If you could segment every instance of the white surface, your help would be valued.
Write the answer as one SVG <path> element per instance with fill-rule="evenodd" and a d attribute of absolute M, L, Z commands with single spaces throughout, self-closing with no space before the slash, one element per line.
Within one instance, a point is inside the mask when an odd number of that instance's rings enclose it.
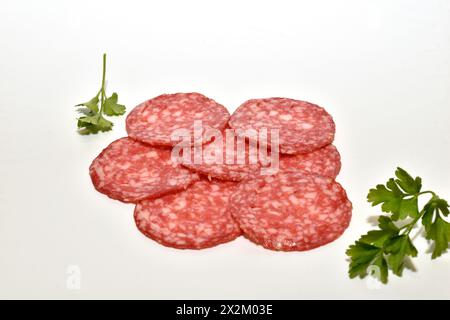
<path fill-rule="evenodd" d="M 402 279 L 391 275 L 389 285 L 373 290 L 366 280 L 348 280 L 345 248 L 371 227 L 366 219 L 380 210 L 369 206 L 365 199 L 368 189 L 390 177 L 398 164 L 423 178 L 425 187 L 436 191 L 444 198 L 450 198 L 450 125 L 450 1 L 333 1 L 161 1 L 157 2 L 70 1 L 2 1 L 0 16 L 0 224 L 0 298 L 339 298 L 450 298 L 450 254 L 432 262 L 422 239 L 415 241 L 421 254 L 414 261 L 417 272 L 406 271 Z M 136 230 L 132 216 L 133 206 L 113 201 L 93 190 L 88 173 L 88 165 L 101 149 L 118 137 L 125 135 L 124 117 L 115 119 L 114 132 L 84 137 L 75 132 L 75 109 L 71 106 L 92 97 L 100 85 L 101 53 L 108 52 L 109 92 L 116 91 L 129 110 L 140 102 L 162 93 L 199 91 L 225 105 L 232 111 L 248 98 L 280 96 L 309 100 L 325 107 L 333 115 L 337 125 L 336 144 L 342 154 L 343 168 L 338 180 L 345 186 L 354 205 L 353 220 L 347 232 L 336 242 L 313 251 L 301 253 L 279 253 L 265 250 L 243 239 L 204 251 L 181 251 L 163 247 L 147 239 Z M 77 264 L 81 271 L 81 290 L 67 290 L 66 267 Z"/>

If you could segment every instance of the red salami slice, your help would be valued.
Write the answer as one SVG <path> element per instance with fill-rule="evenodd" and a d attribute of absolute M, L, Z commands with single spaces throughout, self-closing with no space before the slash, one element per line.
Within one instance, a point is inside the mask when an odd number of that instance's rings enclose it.
<path fill-rule="evenodd" d="M 251 159 L 249 152 L 249 144 L 243 139 L 236 137 L 232 130 L 227 130 L 227 133 L 223 133 L 221 139 L 216 139 L 211 143 L 201 146 L 192 147 L 190 156 L 182 164 L 186 167 L 194 171 L 212 178 L 229 181 L 240 181 L 247 177 L 250 173 L 259 169 L 260 165 L 258 160 L 257 147 L 253 148 Z M 196 161 L 195 156 L 196 151 L 199 156 L 199 161 Z"/>
<path fill-rule="evenodd" d="M 247 101 L 240 106 L 230 118 L 229 122 L 230 128 L 246 130 L 249 129 L 254 129 L 258 130 L 263 128 L 279 130 L 279 145 L 281 153 L 292 154 L 307 153 L 313 151 L 329 144 L 334 140 L 335 125 L 331 116 L 322 108 L 316 105 L 302 101 L 284 98 L 269 98 L 265 99 L 255 99 Z M 270 146 L 270 138 L 268 142 Z"/>
<path fill-rule="evenodd" d="M 153 200 L 144 200 L 136 206 L 134 215 L 137 227 L 146 236 L 166 246 L 182 249 L 200 249 L 210 247 L 233 240 L 241 234 L 239 227 L 226 210 L 229 197 L 236 188 L 236 184 L 232 182 L 225 182 L 200 180 L 183 192 L 169 195 Z"/>
<path fill-rule="evenodd" d="M 279 169 L 286 171 L 304 171 L 328 177 L 335 178 L 339 174 L 341 167 L 340 154 L 334 145 L 330 145 L 306 154 L 290 155 L 281 155 L 279 159 Z"/>
<path fill-rule="evenodd" d="M 312 249 L 328 243 L 338 238 L 348 226 L 351 218 L 352 205 L 341 185 L 330 178 L 311 174 L 304 172 L 282 172 L 273 176 L 261 176 L 242 182 L 230 199 L 229 212 L 233 215 L 240 226 L 245 236 L 254 242 L 272 250 L 293 251 L 302 251 Z"/>
<path fill-rule="evenodd" d="M 111 198 L 125 202 L 136 202 L 143 199 L 157 197 L 169 193 L 185 189 L 192 183 L 198 179 L 197 175 L 178 165 L 174 165 L 170 160 L 171 153 L 169 149 L 165 149 L 155 148 L 126 137 L 115 141 L 102 151 L 92 163 L 90 167 L 90 174 L 93 184 L 98 191 L 105 194 Z"/>
<path fill-rule="evenodd" d="M 191 136 L 194 137 L 194 120 L 201 120 L 203 129 L 203 133 L 210 128 L 214 129 L 223 130 L 225 127 L 229 118 L 229 113 L 226 108 L 214 101 L 198 93 L 177 93 L 175 94 L 165 94 L 149 100 L 135 107 L 127 117 L 126 122 L 126 128 L 129 136 L 135 139 L 152 145 L 161 146 L 172 146 L 177 144 L 178 140 L 172 141 L 171 136 L 176 129 L 185 129 L 189 131 Z"/>

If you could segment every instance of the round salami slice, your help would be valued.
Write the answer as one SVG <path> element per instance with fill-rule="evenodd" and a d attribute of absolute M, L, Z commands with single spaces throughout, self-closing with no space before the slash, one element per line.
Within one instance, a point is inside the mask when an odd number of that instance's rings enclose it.
<path fill-rule="evenodd" d="M 260 130 L 267 127 L 269 139 L 267 143 L 271 144 L 270 130 L 275 129 L 279 130 L 279 148 L 281 153 L 292 154 L 307 153 L 313 151 L 329 144 L 334 140 L 335 126 L 333 119 L 324 109 L 314 104 L 308 102 L 284 98 L 269 98 L 265 99 L 257 99 L 249 100 L 242 104 L 233 114 L 230 118 L 229 122 L 230 128 L 245 130 L 251 129 Z"/>
<path fill-rule="evenodd" d="M 279 160 L 279 170 L 286 171 L 304 171 L 328 177 L 335 178 L 340 173 L 341 165 L 340 154 L 334 145 L 329 145 L 306 154 L 290 155 L 280 155 Z"/>
<path fill-rule="evenodd" d="M 237 190 L 230 198 L 229 211 L 235 218 L 247 238 L 256 243 L 268 249 L 286 251 L 300 251 L 309 250 L 326 244 L 338 238 L 348 226 L 351 218 L 352 205 L 341 185 L 330 178 L 303 172 L 281 172 L 273 176 L 261 176 L 241 182 Z"/>
<path fill-rule="evenodd" d="M 236 184 L 232 182 L 209 181 L 205 179 L 197 182 L 184 191 L 152 200 L 145 200 L 136 205 L 134 215 L 135 221 L 138 228 L 144 235 L 166 246 L 182 249 L 201 249 L 210 247 L 233 240 L 241 234 L 239 227 L 227 211 L 227 206 L 229 198 L 236 188 Z"/>
<path fill-rule="evenodd" d="M 171 161 L 171 153 L 169 149 L 155 148 L 126 137 L 117 140 L 113 142 L 100 153 L 92 163 L 89 170 L 91 178 L 95 188 L 100 192 L 105 194 L 111 198 L 125 202 L 136 202 L 143 199 L 157 197 L 172 192 L 183 190 L 195 181 L 199 179 L 197 174 L 193 173 L 179 165 L 174 165 Z"/>
<path fill-rule="evenodd" d="M 173 140 L 170 138 L 176 129 L 186 129 L 192 140 L 199 140 L 207 129 L 212 129 L 223 130 L 225 127 L 229 118 L 229 113 L 225 107 L 210 99 L 198 93 L 177 93 L 175 94 L 164 94 L 149 100 L 139 105 L 133 109 L 127 117 L 126 122 L 126 130 L 131 138 L 153 145 L 160 146 L 172 146 L 177 144 L 182 138 Z M 200 136 L 194 137 L 194 121 L 201 122 Z"/>
<path fill-rule="evenodd" d="M 213 142 L 200 146 L 191 147 L 190 155 L 181 161 L 184 166 L 203 175 L 214 178 L 227 181 L 240 181 L 244 179 L 251 173 L 259 169 L 260 165 L 258 158 L 258 151 L 256 146 L 252 146 L 251 152 L 248 142 L 243 138 L 237 137 L 232 130 L 225 130 L 220 137 L 216 137 Z"/>

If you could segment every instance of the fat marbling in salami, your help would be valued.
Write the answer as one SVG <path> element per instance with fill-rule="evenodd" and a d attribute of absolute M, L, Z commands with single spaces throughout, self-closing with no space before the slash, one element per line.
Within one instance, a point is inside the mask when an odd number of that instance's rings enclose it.
<path fill-rule="evenodd" d="M 114 141 L 97 156 L 92 163 L 89 170 L 92 181 L 96 189 L 100 192 L 105 194 L 111 198 L 125 202 L 136 202 L 143 199 L 157 197 L 172 192 L 183 190 L 198 179 L 198 175 L 178 165 L 173 164 L 171 160 L 171 153 L 169 149 L 155 148 L 126 137 Z"/>
<path fill-rule="evenodd" d="M 227 130 L 221 134 L 220 139 L 216 139 L 211 143 L 191 148 L 190 156 L 186 158 L 182 164 L 186 167 L 205 176 L 227 181 L 240 181 L 244 179 L 253 172 L 257 171 L 260 167 L 260 163 L 258 157 L 258 151 L 256 146 L 250 151 L 249 143 L 244 139 L 236 136 L 232 130 Z M 198 152 L 199 157 L 199 161 L 197 162 L 195 152 Z"/>
<path fill-rule="evenodd" d="M 198 141 L 208 129 L 212 129 L 223 130 L 229 119 L 229 113 L 225 107 L 201 94 L 197 93 L 177 93 L 175 94 L 164 94 L 144 102 L 133 109 L 126 119 L 126 128 L 129 136 L 137 140 L 156 146 L 173 146 L 180 142 L 181 139 L 172 139 L 172 134 L 178 129 L 184 129 L 188 131 L 192 139 Z M 195 121 L 201 121 L 202 131 L 199 137 L 194 137 L 194 129 Z"/>
<path fill-rule="evenodd" d="M 195 183 L 184 191 L 152 200 L 145 200 L 136 205 L 134 216 L 137 227 L 146 236 L 166 246 L 182 249 L 201 249 L 210 247 L 233 240 L 241 234 L 239 227 L 226 209 L 229 197 L 236 187 L 235 183 L 215 180 L 211 181 L 204 179 Z"/>
<path fill-rule="evenodd" d="M 279 130 L 279 147 L 281 153 L 292 154 L 307 153 L 313 151 L 329 144 L 334 140 L 335 129 L 335 125 L 333 120 L 329 113 L 322 108 L 314 104 L 308 102 L 285 98 L 267 98 L 265 99 L 254 99 L 246 101 L 234 112 L 229 121 L 229 126 L 234 129 L 246 130 L 251 129 L 259 130 L 263 128 Z"/>
<path fill-rule="evenodd" d="M 334 145 L 329 145 L 306 154 L 288 155 L 280 155 L 279 162 L 279 169 L 281 170 L 296 171 L 294 170 L 305 171 L 332 178 L 336 178 L 340 171 L 341 165 L 340 154 Z"/>
<path fill-rule="evenodd" d="M 302 251 L 312 249 L 326 244 L 338 238 L 348 226 L 351 218 L 352 205 L 341 185 L 330 178 L 304 172 L 289 172 L 284 171 L 272 176 L 258 176 L 241 182 L 235 193 L 231 196 L 228 211 L 233 215 L 247 238 L 256 243 L 268 249 L 286 251 Z"/>

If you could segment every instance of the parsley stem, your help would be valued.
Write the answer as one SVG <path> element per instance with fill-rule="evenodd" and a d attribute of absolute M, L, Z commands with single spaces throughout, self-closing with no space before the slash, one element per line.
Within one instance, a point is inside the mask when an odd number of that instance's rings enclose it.
<path fill-rule="evenodd" d="M 105 98 L 105 90 L 104 88 L 105 84 L 106 66 L 106 53 L 104 53 L 103 56 L 103 65 L 102 78 L 101 93 L 101 102 L 100 113 L 101 115 L 103 111 L 103 107 Z"/>
<path fill-rule="evenodd" d="M 417 196 L 419 196 L 425 194 L 430 194 L 434 196 L 435 198 L 436 194 L 432 191 L 424 191 L 417 194 Z"/>
<path fill-rule="evenodd" d="M 423 210 L 422 210 L 414 220 L 410 223 L 402 227 L 401 229 L 405 229 L 406 230 L 403 234 L 409 235 L 409 234 L 418 221 L 423 215 L 425 211 Z"/>
<path fill-rule="evenodd" d="M 422 210 L 418 215 L 412 222 L 407 224 L 400 228 L 401 229 L 405 229 L 405 231 L 403 234 L 409 234 L 419 219 L 423 216 L 424 212 L 424 210 Z M 430 194 L 434 197 L 432 198 L 436 197 L 436 194 L 432 191 L 424 191 L 415 195 L 414 197 L 417 198 L 421 195 L 426 194 Z"/>

